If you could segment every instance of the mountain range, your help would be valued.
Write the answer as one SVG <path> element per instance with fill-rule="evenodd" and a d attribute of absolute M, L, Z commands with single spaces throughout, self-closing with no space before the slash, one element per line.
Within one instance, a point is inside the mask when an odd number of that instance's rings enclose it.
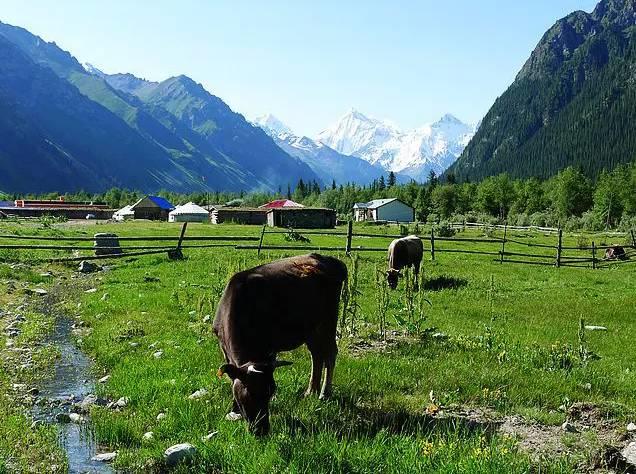
<path fill-rule="evenodd" d="M 0 189 L 7 192 L 98 191 L 114 186 L 150 191 L 166 188 L 176 191 L 211 190 L 274 190 L 288 184 L 295 185 L 300 178 L 320 181 L 319 177 L 302 161 L 287 154 L 266 134 L 233 111 L 220 99 L 186 76 L 173 77 L 161 82 L 150 82 L 128 74 L 108 75 L 91 66 L 85 68 L 72 56 L 54 43 L 48 43 L 24 29 L 0 23 L 0 135 L 4 138 L 0 143 Z"/>
<path fill-rule="evenodd" d="M 477 180 L 503 171 L 517 177 L 549 177 L 568 166 L 578 167 L 592 178 L 602 171 L 636 159 L 636 6 L 636 0 L 602 0 L 591 13 L 577 11 L 560 20 L 546 32 L 517 76 L 513 84 L 496 100 L 473 139 L 449 171 L 461 179 Z"/>
<path fill-rule="evenodd" d="M 466 124 L 449 114 L 445 115 L 438 121 L 408 132 L 404 132 L 390 122 L 368 117 L 355 109 L 351 109 L 334 124 L 319 134 L 316 140 L 343 154 L 359 157 L 370 163 L 392 171 L 406 175 L 417 181 L 425 181 L 432 170 L 439 175 L 447 169 L 457 158 L 475 133 L 475 126 Z"/>
<path fill-rule="evenodd" d="M 339 183 L 354 183 L 364 185 L 368 184 L 386 174 L 386 170 L 380 166 L 371 164 L 359 157 L 344 155 L 324 144 L 305 136 L 296 136 L 290 128 L 273 115 L 268 114 L 256 118 L 253 123 L 261 128 L 274 139 L 277 145 L 290 155 L 296 157 L 308 165 L 325 183 L 329 184 L 335 181 Z M 398 182 L 406 182 L 410 180 L 407 176 L 400 175 L 396 177 Z"/>

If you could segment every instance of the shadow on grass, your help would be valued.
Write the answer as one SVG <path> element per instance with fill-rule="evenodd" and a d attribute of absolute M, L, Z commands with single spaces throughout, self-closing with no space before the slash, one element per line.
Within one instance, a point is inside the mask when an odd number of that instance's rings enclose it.
<path fill-rule="evenodd" d="M 468 281 L 464 279 L 451 277 L 443 275 L 436 278 L 430 280 L 426 280 L 423 286 L 423 290 L 434 291 L 439 291 L 445 289 L 456 289 L 461 288 L 467 286 Z"/>
<path fill-rule="evenodd" d="M 356 405 L 353 400 L 345 396 L 338 396 L 331 400 L 339 405 L 338 419 L 330 419 L 320 418 L 310 421 L 304 421 L 295 417 L 290 413 L 282 416 L 281 420 L 286 430 L 293 435 L 305 435 L 325 431 L 331 431 L 339 438 L 353 439 L 374 437 L 381 432 L 389 433 L 395 435 L 409 436 L 453 433 L 468 436 L 477 433 L 482 433 L 488 437 L 496 433 L 501 424 L 500 421 L 479 419 L 455 415 L 441 416 L 435 416 L 424 413 L 415 413 L 400 409 L 382 409 Z"/>

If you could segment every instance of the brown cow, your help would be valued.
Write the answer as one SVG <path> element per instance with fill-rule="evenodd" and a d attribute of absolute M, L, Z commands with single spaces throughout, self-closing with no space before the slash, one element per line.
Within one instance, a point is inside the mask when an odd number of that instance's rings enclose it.
<path fill-rule="evenodd" d="M 625 251 L 623 247 L 619 245 L 612 245 L 606 249 L 605 256 L 605 260 L 627 260 L 628 256 Z"/>
<path fill-rule="evenodd" d="M 415 287 L 417 290 L 417 285 L 421 262 L 423 257 L 423 244 L 420 238 L 414 235 L 411 235 L 406 237 L 394 240 L 390 244 L 388 250 L 388 258 L 389 268 L 387 272 L 387 280 L 388 284 L 391 289 L 396 289 L 398 284 L 398 279 L 402 276 L 400 272 L 403 268 L 411 266 L 414 268 L 414 275 Z"/>
<path fill-rule="evenodd" d="M 234 402 L 232 411 L 228 415 L 228 419 L 246 418 L 253 432 L 260 435 L 269 433 L 269 403 L 277 388 L 273 376 L 275 368 L 289 363 L 276 360 L 277 353 L 292 350 L 306 343 L 312 358 L 312 370 L 307 394 L 320 393 L 321 399 L 331 395 L 333 374 L 337 352 L 336 335 L 339 301 L 342 287 L 347 278 L 347 269 L 344 263 L 332 257 L 311 254 L 283 259 L 235 274 L 228 283 L 219 304 L 214 323 L 214 330 L 219 340 L 226 362 L 219 370 L 219 375 L 226 374 L 231 378 Z M 320 391 L 323 368 L 326 368 L 325 380 Z"/>

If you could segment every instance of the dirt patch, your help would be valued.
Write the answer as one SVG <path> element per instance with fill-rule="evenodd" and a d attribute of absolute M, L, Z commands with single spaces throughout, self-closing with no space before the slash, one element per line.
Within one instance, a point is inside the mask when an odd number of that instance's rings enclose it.
<path fill-rule="evenodd" d="M 440 409 L 433 418 L 440 421 L 452 419 L 459 420 L 465 425 L 482 430 L 488 434 L 496 434 L 516 439 L 519 450 L 526 453 L 538 464 L 545 459 L 553 459 L 557 457 L 566 457 L 575 462 L 579 472 L 599 473 L 636 473 L 636 465 L 631 458 L 629 449 L 630 443 L 636 442 L 636 436 L 626 433 L 625 427 L 611 417 L 607 410 L 589 403 L 576 403 L 567 410 L 565 424 L 561 426 L 552 426 L 530 421 L 518 415 L 514 415 L 502 417 L 492 410 L 478 408 L 450 407 Z"/>

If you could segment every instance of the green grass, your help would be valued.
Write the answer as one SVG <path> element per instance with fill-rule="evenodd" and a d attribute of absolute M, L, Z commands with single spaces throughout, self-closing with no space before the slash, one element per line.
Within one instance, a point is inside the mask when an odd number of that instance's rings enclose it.
<path fill-rule="evenodd" d="M 282 356 L 295 364 L 277 371 L 278 392 L 272 406 L 272 435 L 261 441 L 248 434 L 244 425 L 223 420 L 232 403 L 229 382 L 213 376 L 222 361 L 218 344 L 206 315 L 212 316 L 227 278 L 235 272 L 291 253 L 265 250 L 259 259 L 254 251 L 210 249 L 185 251 L 186 260 L 174 262 L 161 255 L 115 262 L 113 270 L 98 274 L 95 294 L 81 294 L 82 307 L 68 306 L 93 329 L 81 345 L 112 378 L 100 390 L 110 398 L 129 397 L 131 403 L 121 413 L 99 408 L 92 414 L 99 441 L 121 452 L 115 465 L 122 468 L 160 467 L 161 454 L 170 445 L 189 441 L 199 448 L 194 470 L 228 472 L 526 472 L 539 467 L 508 440 L 458 425 L 434 424 L 424 415 L 432 391 L 439 404 L 492 408 L 503 414 L 520 414 L 547 424 L 562 424 L 565 415 L 557 410 L 563 402 L 588 401 L 602 406 L 621 423 L 636 416 L 636 360 L 630 350 L 636 328 L 636 276 L 631 264 L 605 269 L 559 268 L 494 263 L 492 257 L 439 253 L 435 261 L 424 260 L 425 291 L 424 326 L 446 334 L 447 338 L 407 336 L 393 315 L 404 314 L 405 300 L 404 282 L 390 297 L 387 319 L 390 330 L 399 332 L 387 350 L 356 351 L 359 341 L 378 342 L 376 271 L 386 268 L 384 253 L 360 253 L 357 332 L 342 338 L 336 367 L 334 399 L 326 402 L 303 398 L 311 363 L 304 347 Z M 91 226 L 63 225 L 45 231 L 62 235 L 114 231 L 121 235 L 178 235 L 179 226 L 162 223 L 133 223 Z M 258 235 L 261 228 L 229 225 L 189 225 L 188 234 Z M 575 459 L 550 459 L 541 466 L 542 472 L 571 472 Z M 311 236 L 312 245 L 345 247 L 343 236 Z M 607 332 L 587 332 L 585 341 L 578 340 L 579 319 L 609 328 Z M 556 244 L 555 235 L 519 234 L 514 237 L 535 242 Z M 386 246 L 390 239 L 355 238 L 354 245 Z M 584 363 L 578 354 L 581 343 L 601 359 Z M 201 387 L 210 392 L 203 400 L 191 401 L 186 397 Z M 285 244 L 283 235 L 266 235 L 266 244 Z M 360 227 L 359 232 L 395 233 L 395 229 Z M 565 235 L 564 245 L 576 245 L 577 236 Z M 200 438 L 214 430 L 219 434 L 204 444 Z M 460 248 L 458 243 L 443 242 L 438 248 Z M 151 442 L 141 440 L 147 430 L 155 433 Z M 490 243 L 470 247 L 497 251 Z M 164 351 L 160 359 L 151 356 L 157 350 Z M 145 281 L 144 276 L 156 277 L 160 281 Z M 609 236 L 593 236 L 597 239 L 615 239 Z M 475 231 L 460 236 L 480 236 Z M 157 422 L 159 412 L 167 416 Z"/>

